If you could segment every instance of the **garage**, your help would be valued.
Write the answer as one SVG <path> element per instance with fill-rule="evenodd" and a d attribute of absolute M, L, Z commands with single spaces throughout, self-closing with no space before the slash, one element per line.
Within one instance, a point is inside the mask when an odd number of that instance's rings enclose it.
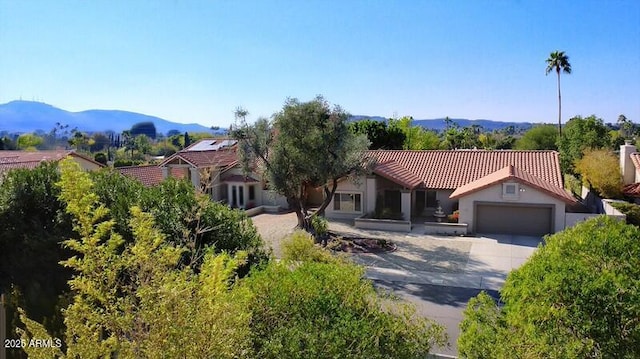
<path fill-rule="evenodd" d="M 475 205 L 475 224 L 476 232 L 480 233 L 525 235 L 540 236 L 553 232 L 553 207 L 548 205 L 528 204 L 517 204 L 486 203 Z"/>

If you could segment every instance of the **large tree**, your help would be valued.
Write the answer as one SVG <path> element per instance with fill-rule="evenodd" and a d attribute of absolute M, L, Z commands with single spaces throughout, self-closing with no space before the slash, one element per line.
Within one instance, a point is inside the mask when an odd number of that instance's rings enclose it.
<path fill-rule="evenodd" d="M 299 228 L 310 229 L 310 219 L 312 215 L 322 214 L 332 199 L 337 187 L 338 179 L 349 176 L 355 179 L 366 170 L 364 154 L 370 144 L 365 135 L 355 135 L 348 129 L 347 122 L 349 115 L 339 106 L 331 106 L 323 97 L 319 96 L 308 102 L 301 102 L 296 99 L 288 99 L 280 112 L 274 114 L 271 121 L 261 117 L 251 126 L 246 121 L 247 111 L 242 109 L 236 111 L 237 125 L 232 135 L 240 141 L 240 151 L 247 171 L 252 166 L 260 166 L 271 189 L 285 197 L 290 207 L 296 212 Z M 310 214 L 306 199 L 309 188 L 322 187 L 325 195 L 323 203 L 315 212 Z"/>
<path fill-rule="evenodd" d="M 555 71 L 557 75 L 558 99 L 558 133 L 560 137 L 562 135 L 561 114 L 561 96 L 560 77 L 560 73 L 563 72 L 567 74 L 571 74 L 571 65 L 569 62 L 569 58 L 564 51 L 553 51 L 550 55 L 546 62 L 547 63 L 546 72 L 547 76 L 550 72 Z"/>
<path fill-rule="evenodd" d="M 575 162 L 581 158 L 586 149 L 596 149 L 609 147 L 611 142 L 609 130 L 602 120 L 593 115 L 585 118 L 578 116 L 572 118 L 567 122 L 564 135 L 558 138 L 557 146 L 559 151 L 560 164 L 563 172 L 567 173 L 575 174 Z"/>
<path fill-rule="evenodd" d="M 575 169 L 580 175 L 584 185 L 588 186 L 595 190 L 603 198 L 622 198 L 622 176 L 618 156 L 608 149 L 586 149 L 582 158 L 575 163 Z"/>
<path fill-rule="evenodd" d="M 546 243 L 521 267 L 510 274 L 500 295 L 505 306 L 499 307 L 485 294 L 471 301 L 464 314 L 458 345 L 460 356 L 466 358 L 637 358 L 640 351 L 640 289 L 638 282 L 640 274 L 640 229 L 605 216 L 600 216 L 547 238 Z"/>
<path fill-rule="evenodd" d="M 387 122 L 368 119 L 349 122 L 349 129 L 355 134 L 362 134 L 366 135 L 370 142 L 370 149 L 385 149 L 389 150 L 396 149 L 402 149 L 406 137 L 404 132 L 396 126 L 388 126 Z"/>
<path fill-rule="evenodd" d="M 515 143 L 515 149 L 520 150 L 557 150 L 557 143 L 558 133 L 553 125 L 541 124 L 543 125 L 537 125 L 526 131 Z"/>

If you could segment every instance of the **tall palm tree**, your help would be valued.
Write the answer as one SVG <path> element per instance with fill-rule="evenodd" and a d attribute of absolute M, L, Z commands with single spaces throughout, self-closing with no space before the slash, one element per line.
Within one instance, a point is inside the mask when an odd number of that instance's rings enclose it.
<path fill-rule="evenodd" d="M 571 74 L 571 65 L 568 60 L 569 58 L 564 51 L 553 51 L 550 55 L 546 62 L 547 63 L 546 74 L 547 76 L 553 69 L 557 73 L 558 91 L 558 108 L 559 106 L 558 115 L 558 126 L 559 136 L 561 136 L 561 102 L 560 79 L 560 73 L 561 71 L 567 74 Z"/>

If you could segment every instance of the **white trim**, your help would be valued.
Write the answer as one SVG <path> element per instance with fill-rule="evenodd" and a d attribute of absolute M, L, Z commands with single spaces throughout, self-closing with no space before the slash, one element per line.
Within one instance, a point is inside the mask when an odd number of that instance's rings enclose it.
<path fill-rule="evenodd" d="M 330 207 L 332 212 L 341 213 L 346 213 L 344 214 L 351 213 L 355 214 L 358 213 L 364 213 L 363 209 L 364 201 L 364 192 L 362 191 L 352 191 L 345 190 L 341 191 L 336 191 L 334 194 L 333 198 L 331 200 L 329 207 Z M 336 210 L 335 207 L 335 195 L 341 195 L 339 194 L 355 195 L 357 195 L 356 194 L 360 196 L 360 210 L 358 211 L 355 210 L 355 197 L 354 198 L 354 210 L 352 211 L 345 210 L 341 209 Z"/>

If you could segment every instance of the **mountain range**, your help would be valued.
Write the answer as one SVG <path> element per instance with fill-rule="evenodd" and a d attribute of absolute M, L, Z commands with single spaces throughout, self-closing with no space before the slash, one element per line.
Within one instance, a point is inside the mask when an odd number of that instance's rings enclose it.
<path fill-rule="evenodd" d="M 111 131 L 118 133 L 129 129 L 135 124 L 141 122 L 153 122 L 158 133 L 165 134 L 173 129 L 181 132 L 207 132 L 219 134 L 226 133 L 226 129 L 213 130 L 207 127 L 197 124 L 184 124 L 172 122 L 158 117 L 132 112 L 117 110 L 90 110 L 78 112 L 71 112 L 40 102 L 16 100 L 0 105 L 0 132 L 23 133 L 38 131 L 48 132 L 55 127 L 57 123 L 86 132 Z M 461 127 L 477 125 L 488 131 L 498 130 L 512 126 L 517 130 L 526 130 L 534 125 L 530 122 L 505 122 L 480 119 L 476 120 L 460 119 L 450 119 Z M 437 131 L 445 130 L 447 126 L 444 118 L 439 119 L 414 119 L 413 124 Z M 367 119 L 378 121 L 386 121 L 385 117 L 354 115 L 350 120 L 355 121 Z"/>
<path fill-rule="evenodd" d="M 22 133 L 40 130 L 48 132 L 59 123 L 84 132 L 113 131 L 117 133 L 130 129 L 135 124 L 141 122 L 153 122 L 157 132 L 165 134 L 173 129 L 182 132 L 213 132 L 210 128 L 197 124 L 184 124 L 172 122 L 161 118 L 133 112 L 114 110 L 90 110 L 78 112 L 69 112 L 42 102 L 24 101 L 19 100 L 0 105 L 0 131 L 6 131 L 12 133 Z M 224 128 L 216 132 L 227 132 Z"/>

